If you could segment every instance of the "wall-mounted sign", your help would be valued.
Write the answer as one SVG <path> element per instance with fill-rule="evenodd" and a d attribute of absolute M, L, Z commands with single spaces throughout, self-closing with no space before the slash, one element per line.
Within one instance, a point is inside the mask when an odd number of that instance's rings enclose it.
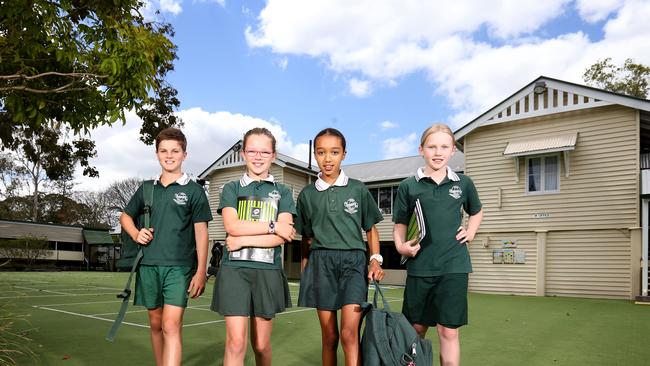
<path fill-rule="evenodd" d="M 533 216 L 533 218 L 539 219 L 546 218 L 550 218 L 551 216 L 551 214 L 549 213 L 534 213 Z"/>
<path fill-rule="evenodd" d="M 517 240 L 505 239 L 503 240 L 502 241 L 502 247 L 505 248 L 516 248 L 517 246 Z"/>
<path fill-rule="evenodd" d="M 521 249 L 493 249 L 493 264 L 525 264 L 525 250 Z"/>

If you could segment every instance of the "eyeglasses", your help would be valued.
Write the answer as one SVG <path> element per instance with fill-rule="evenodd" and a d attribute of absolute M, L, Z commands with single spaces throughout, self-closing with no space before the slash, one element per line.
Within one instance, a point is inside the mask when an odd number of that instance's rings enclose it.
<path fill-rule="evenodd" d="M 249 157 L 254 157 L 258 155 L 258 154 L 263 158 L 268 158 L 272 156 L 273 152 L 269 151 L 264 151 L 248 150 L 244 150 L 245 154 Z"/>

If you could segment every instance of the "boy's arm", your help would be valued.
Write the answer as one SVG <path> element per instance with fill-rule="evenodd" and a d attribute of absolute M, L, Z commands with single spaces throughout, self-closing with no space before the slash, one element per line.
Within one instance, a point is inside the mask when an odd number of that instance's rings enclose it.
<path fill-rule="evenodd" d="M 418 243 L 414 245 L 417 240 L 417 237 L 409 241 L 405 241 L 408 227 L 407 224 L 395 223 L 393 233 L 393 235 L 396 251 L 397 249 L 398 253 L 407 257 L 413 257 L 417 254 L 420 249 L 420 244 Z"/>
<path fill-rule="evenodd" d="M 289 240 L 285 240 L 285 238 L 276 233 L 277 234 L 249 235 L 238 236 L 236 235 L 229 235 L 226 239 L 226 244 L 229 251 L 235 251 L 247 246 L 251 246 L 265 248 L 275 247 L 283 244 L 287 241 L 292 241 L 295 237 L 295 230 L 293 230 L 293 214 L 286 212 L 284 212 L 279 214 L 276 224 L 276 232 L 278 224 L 288 224 L 292 230 L 289 234 Z M 268 223 L 264 223 L 266 226 L 268 232 Z"/>
<path fill-rule="evenodd" d="M 153 238 L 153 228 L 143 228 L 139 230 L 136 226 L 131 216 L 129 216 L 126 212 L 122 212 L 119 220 L 123 230 L 137 243 L 141 245 L 147 245 Z"/>
<path fill-rule="evenodd" d="M 262 235 L 269 234 L 269 222 L 259 222 L 240 220 L 238 218 L 236 209 L 232 207 L 224 207 L 221 212 L 225 231 L 230 235 L 235 236 L 243 236 Z M 291 241 L 295 235 L 295 231 L 293 227 L 293 218 L 287 222 L 278 220 L 275 224 L 275 235 L 279 236 L 286 241 Z"/>
<path fill-rule="evenodd" d="M 206 271 L 208 251 L 208 231 L 207 222 L 198 222 L 194 224 L 194 228 L 196 245 L 197 261 L 197 270 L 191 281 L 188 289 L 188 293 L 191 298 L 195 298 L 201 295 L 204 291 L 205 287 L 207 269 Z"/>
<path fill-rule="evenodd" d="M 369 255 L 371 256 L 374 254 L 379 254 L 380 250 L 379 236 L 378 231 L 375 224 L 369 231 L 366 231 L 366 235 L 369 249 Z M 378 281 L 382 280 L 384 276 L 384 272 L 381 266 L 377 260 L 373 259 L 374 260 L 370 260 L 368 272 L 368 279 Z"/>
<path fill-rule="evenodd" d="M 458 230 L 456 238 L 458 240 L 462 243 L 467 243 L 471 242 L 474 238 L 479 228 L 483 218 L 483 213 L 482 208 L 479 212 L 469 217 L 468 221 L 467 230 L 462 225 Z"/>

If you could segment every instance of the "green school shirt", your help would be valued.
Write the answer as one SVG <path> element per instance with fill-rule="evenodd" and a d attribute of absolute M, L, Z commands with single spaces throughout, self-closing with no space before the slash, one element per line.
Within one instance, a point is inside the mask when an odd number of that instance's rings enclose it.
<path fill-rule="evenodd" d="M 204 188 L 192 180 L 184 173 L 181 178 L 165 187 L 157 179 L 154 183 L 151 213 L 151 225 L 154 229 L 152 242 L 143 247 L 143 255 L 142 264 L 151 265 L 174 266 L 196 266 L 196 245 L 194 227 L 195 223 L 212 221 L 212 217 Z M 133 218 L 137 218 L 144 210 L 143 188 L 142 184 L 131 198 L 124 211 L 128 215 Z"/>
<path fill-rule="evenodd" d="M 302 235 L 313 238 L 311 249 L 325 248 L 330 249 L 347 250 L 354 249 L 367 250 L 367 246 L 363 239 L 362 231 L 368 231 L 377 223 L 383 220 L 383 216 L 365 185 L 360 181 L 348 178 L 342 171 L 336 183 L 330 186 L 320 180 L 303 188 L 298 198 L 297 209 L 296 230 Z"/>
<path fill-rule="evenodd" d="M 408 225 L 415 206 L 416 199 L 420 200 L 425 221 L 426 235 L 420 243 L 421 249 L 415 257 L 408 260 L 406 264 L 408 276 L 437 276 L 449 273 L 472 273 L 472 268 L 467 246 L 454 238 L 462 222 L 462 209 L 470 215 L 476 215 L 480 211 L 482 206 L 476 189 L 471 179 L 463 174 L 457 174 L 449 169 L 447 177 L 438 185 L 430 178 L 424 176 L 420 168 L 417 174 L 402 181 L 399 186 L 393 209 L 393 222 Z"/>
<path fill-rule="evenodd" d="M 243 200 L 247 198 L 256 199 L 277 199 L 277 207 L 278 215 L 281 213 L 290 213 L 295 216 L 296 212 L 293 198 L 291 190 L 285 185 L 274 182 L 273 177 L 270 175 L 268 180 L 258 181 L 253 181 L 245 175 L 238 181 L 232 181 L 226 184 L 222 189 L 220 201 L 217 213 L 221 214 L 224 207 L 231 207 L 238 210 L 238 199 Z M 273 269 L 282 268 L 282 261 L 281 256 L 282 250 L 282 246 L 278 246 L 274 248 L 274 259 L 272 264 L 263 262 L 236 260 L 231 260 L 227 249 L 224 245 L 224 253 L 221 264 L 226 266 L 263 269 Z M 261 217 L 258 221 L 269 221 L 266 217 Z M 251 243 L 250 247 L 254 247 L 254 243 Z"/>

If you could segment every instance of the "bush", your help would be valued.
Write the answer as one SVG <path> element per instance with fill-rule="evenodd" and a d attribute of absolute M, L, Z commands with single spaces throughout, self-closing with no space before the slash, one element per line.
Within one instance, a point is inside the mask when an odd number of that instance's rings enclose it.
<path fill-rule="evenodd" d="M 24 315 L 17 315 L 11 311 L 12 304 L 8 302 L 0 305 L 0 366 L 17 365 L 18 358 L 30 357 L 36 362 L 37 357 L 30 347 L 32 340 L 29 336 L 30 331 L 29 327 L 29 323 Z M 19 327 L 20 323 L 25 323 L 26 327 Z"/>

